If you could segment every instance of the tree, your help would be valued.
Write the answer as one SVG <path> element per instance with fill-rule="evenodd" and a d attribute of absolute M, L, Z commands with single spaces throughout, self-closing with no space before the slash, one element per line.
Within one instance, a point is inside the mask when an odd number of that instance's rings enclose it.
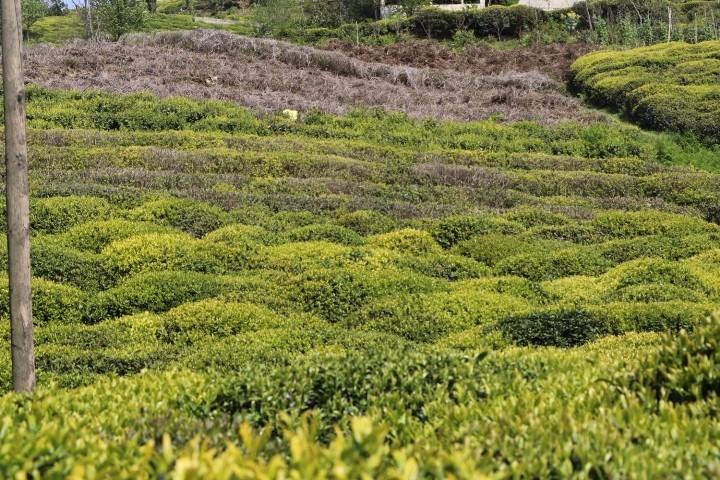
<path fill-rule="evenodd" d="M 141 0 L 92 0 L 91 5 L 93 13 L 92 21 L 95 23 L 92 29 L 95 32 L 101 32 L 108 36 L 111 40 L 116 41 L 123 34 L 141 30 L 144 28 L 148 14 L 145 1 Z"/>
<path fill-rule="evenodd" d="M 10 302 L 12 365 L 13 386 L 16 391 L 29 392 L 34 390 L 36 382 L 31 298 L 29 200 L 25 97 L 22 50 L 22 21 L 20 0 L 2 0 L 2 52 L 5 134 L 8 263 Z"/>
<path fill-rule="evenodd" d="M 49 14 L 49 5 L 43 0 L 21 0 L 22 22 L 22 28 L 28 41 L 30 38 L 30 27 L 36 22 Z"/>

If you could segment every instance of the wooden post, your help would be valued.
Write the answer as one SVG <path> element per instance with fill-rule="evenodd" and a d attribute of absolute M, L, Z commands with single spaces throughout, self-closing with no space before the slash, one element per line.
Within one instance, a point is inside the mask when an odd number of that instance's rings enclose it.
<path fill-rule="evenodd" d="M 28 166 L 26 132 L 26 115 L 22 47 L 22 37 L 20 0 L 2 0 L 2 54 L 4 101 L 7 219 L 8 259 L 10 302 L 13 388 L 19 392 L 32 392 L 36 385 L 31 296 Z"/>

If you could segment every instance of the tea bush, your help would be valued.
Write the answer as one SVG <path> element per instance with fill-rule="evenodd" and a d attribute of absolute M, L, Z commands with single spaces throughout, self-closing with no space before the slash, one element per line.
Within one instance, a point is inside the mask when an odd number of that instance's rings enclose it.
<path fill-rule="evenodd" d="M 720 322 L 717 313 L 698 322 L 694 329 L 683 329 L 678 335 L 667 337 L 657 354 L 642 363 L 634 374 L 628 380 L 629 388 L 641 394 L 650 393 L 655 400 L 682 403 L 698 402 L 704 400 L 715 401 L 720 393 L 720 382 L 717 374 L 719 365 L 718 328 Z"/>
<path fill-rule="evenodd" d="M 526 241 L 517 236 L 511 235 L 493 234 L 475 236 L 470 240 L 463 241 L 456 245 L 453 250 L 459 254 L 466 256 L 492 267 L 497 263 L 505 258 L 514 256 L 519 254 L 545 250 L 540 245 Z"/>
<path fill-rule="evenodd" d="M 419 342 L 434 342 L 450 334 L 460 332 L 477 325 L 491 325 L 500 319 L 519 311 L 526 311 L 529 307 L 529 303 L 519 298 L 487 291 L 461 290 L 457 292 L 421 295 L 404 295 L 397 297 L 391 297 L 371 303 L 360 315 L 358 321 L 362 324 L 362 328 L 393 334 L 410 341 Z"/>
<path fill-rule="evenodd" d="M 218 207 L 187 199 L 173 198 L 162 198 L 150 201 L 126 213 L 127 220 L 153 222 L 162 225 L 168 225 L 182 230 L 196 237 L 200 237 L 229 223 L 230 219 L 229 215 Z"/>
<path fill-rule="evenodd" d="M 397 294 L 427 293 L 442 288 L 440 281 L 406 271 L 387 269 L 376 271 L 348 268 L 310 270 L 292 281 L 297 289 L 296 298 L 300 305 L 307 311 L 315 313 L 329 321 L 336 323 L 352 318 L 370 301 L 384 296 Z"/>
<path fill-rule="evenodd" d="M 89 301 L 88 295 L 76 287 L 37 278 L 32 280 L 32 311 L 34 321 L 40 324 L 51 323 L 74 324 L 80 323 L 85 311 L 85 307 Z M 3 294 L 0 299 L 0 316 L 8 317 L 10 312 L 9 301 L 9 281 L 7 276 L 0 276 L 0 290 Z"/>
<path fill-rule="evenodd" d="M 351 229 L 364 236 L 369 235 L 386 233 L 395 228 L 396 224 L 392 219 L 378 212 L 371 210 L 359 210 L 343 215 L 337 220 L 339 224 L 347 228 Z"/>
<path fill-rule="evenodd" d="M 524 230 L 520 224 L 499 218 L 495 218 L 487 216 L 453 216 L 441 220 L 431 233 L 435 239 L 442 247 L 447 249 L 464 240 L 468 240 L 473 237 L 479 235 L 492 233 L 505 234 L 517 234 Z"/>
<path fill-rule="evenodd" d="M 103 249 L 104 264 L 112 278 L 118 278 L 143 272 L 163 270 L 193 271 L 219 274 L 246 269 L 259 259 L 259 247 L 250 243 L 230 245 L 199 240 L 185 234 L 153 234 L 138 235 L 114 242 Z"/>
<path fill-rule="evenodd" d="M 368 238 L 369 243 L 374 246 L 399 252 L 403 254 L 414 255 L 438 254 L 442 251 L 440 247 L 429 233 L 424 231 L 413 229 L 402 229 L 383 234 L 372 236 Z"/>
<path fill-rule="evenodd" d="M 157 312 L 163 312 L 187 302 L 196 301 L 216 296 L 233 290 L 233 278 L 194 272 L 161 271 L 142 273 L 124 280 L 118 286 L 97 294 L 89 303 L 83 320 L 89 323 L 94 323 L 109 318 L 146 311 Z"/>
<path fill-rule="evenodd" d="M 689 216 L 652 211 L 628 212 L 620 212 L 608 211 L 601 213 L 591 221 L 591 225 L 601 232 L 613 237 L 620 238 L 633 237 L 643 235 L 654 235 L 677 236 L 693 234 L 719 232 L 720 228 L 699 218 L 694 218 Z"/>
<path fill-rule="evenodd" d="M 65 232 L 61 237 L 63 242 L 76 249 L 96 253 L 100 253 L 104 247 L 117 240 L 122 240 L 134 236 L 153 233 L 167 233 L 178 232 L 175 229 L 150 222 L 136 222 L 120 219 L 112 219 L 103 221 L 91 221 L 74 226 Z"/>
<path fill-rule="evenodd" d="M 352 230 L 338 225 L 326 224 L 320 224 L 318 225 L 311 225 L 296 228 L 287 232 L 286 237 L 292 242 L 315 241 L 326 241 L 351 246 L 362 245 L 365 241 L 362 236 Z"/>
<path fill-rule="evenodd" d="M 583 247 L 576 247 L 547 252 L 520 254 L 503 259 L 494 266 L 497 273 L 505 275 L 518 275 L 536 281 L 551 280 L 574 275 L 599 275 L 609 270 L 614 265 L 597 250 Z"/>
<path fill-rule="evenodd" d="M 491 270 L 484 265 L 470 258 L 452 254 L 433 254 L 421 256 L 404 256 L 397 260 L 396 265 L 402 268 L 407 268 L 423 275 L 453 281 L 484 277 L 492 274 Z"/>
<path fill-rule="evenodd" d="M 566 348 L 579 346 L 594 340 L 600 336 L 609 333 L 608 327 L 585 310 L 576 308 L 552 308 L 515 316 L 509 316 L 501 320 L 498 325 L 502 332 L 519 345 L 552 346 Z"/>
<path fill-rule="evenodd" d="M 35 232 L 54 234 L 63 232 L 76 225 L 91 220 L 105 220 L 111 215 L 112 209 L 109 203 L 103 199 L 95 197 L 70 196 L 68 197 L 59 197 L 43 198 L 32 202 L 30 219 L 31 229 Z"/>
<path fill-rule="evenodd" d="M 169 311 L 163 315 L 164 321 L 158 336 L 165 342 L 172 344 L 183 345 L 192 344 L 207 337 L 225 338 L 244 332 L 255 331 L 268 328 L 278 328 L 284 326 L 285 322 L 282 317 L 267 308 L 249 303 L 235 303 L 216 300 L 205 300 L 203 301 L 183 304 Z"/>
<path fill-rule="evenodd" d="M 622 51 L 591 53 L 577 60 L 571 68 L 570 81 L 575 88 L 587 93 L 589 99 L 599 105 L 610 106 L 623 111 L 640 124 L 655 129 L 676 131 L 701 136 L 711 143 L 716 143 L 720 138 L 717 126 L 720 112 L 716 107 L 719 93 L 716 80 L 719 65 L 715 56 L 719 43 L 710 41 L 694 44 L 668 43 Z"/>
<path fill-rule="evenodd" d="M 232 246 L 236 245 L 241 247 L 247 244 L 257 243 L 263 245 L 273 245 L 277 243 L 277 237 L 260 226 L 236 224 L 223 227 L 213 231 L 205 235 L 204 239 L 209 242 L 218 243 L 224 243 Z"/>

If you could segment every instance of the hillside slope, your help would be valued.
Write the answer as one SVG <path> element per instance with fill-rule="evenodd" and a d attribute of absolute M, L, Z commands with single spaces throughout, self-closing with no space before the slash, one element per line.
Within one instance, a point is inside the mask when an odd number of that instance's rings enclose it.
<path fill-rule="evenodd" d="M 100 89 L 123 93 L 134 91 L 148 91 L 160 96 L 181 95 L 193 98 L 209 98 L 235 101 L 241 105 L 261 111 L 276 111 L 290 108 L 305 111 L 315 107 L 327 113 L 344 114 L 358 106 L 378 107 L 405 112 L 417 119 L 431 117 L 441 120 L 477 120 L 493 116 L 508 120 L 537 120 L 547 124 L 569 119 L 583 121 L 598 118 L 597 114 L 583 107 L 577 99 L 565 95 L 561 84 L 536 71 L 517 73 L 509 63 L 507 70 L 495 64 L 493 74 L 478 75 L 466 72 L 365 62 L 347 57 L 341 53 L 315 49 L 272 40 L 241 37 L 225 31 L 200 31 L 128 36 L 122 44 L 75 43 L 64 46 L 36 46 L 28 48 L 26 74 L 30 82 L 57 88 Z"/>

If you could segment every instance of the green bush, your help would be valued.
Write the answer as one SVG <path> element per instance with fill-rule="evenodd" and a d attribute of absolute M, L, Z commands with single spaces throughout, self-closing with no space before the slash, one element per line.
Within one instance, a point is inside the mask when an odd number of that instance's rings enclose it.
<path fill-rule="evenodd" d="M 111 285 L 112 277 L 106 270 L 102 256 L 89 252 L 77 250 L 67 246 L 56 237 L 41 235 L 31 238 L 31 266 L 33 275 L 57 282 L 72 285 L 90 292 L 101 290 Z M 0 264 L 6 262 L 4 256 Z"/>
<path fill-rule="evenodd" d="M 503 317 L 529 309 L 529 303 L 517 297 L 486 291 L 461 290 L 457 292 L 421 295 L 407 295 L 393 296 L 371 303 L 361 314 L 358 321 L 362 323 L 362 328 L 393 334 L 414 342 L 434 342 L 452 333 L 456 333 L 477 325 L 491 325 Z"/>
<path fill-rule="evenodd" d="M 584 245 L 601 243 L 611 239 L 611 235 L 594 226 L 586 224 L 576 224 L 572 224 L 553 226 L 540 226 L 529 229 L 522 235 L 530 238 L 571 242 Z"/>
<path fill-rule="evenodd" d="M 83 320 L 88 323 L 93 323 L 110 318 L 147 311 L 156 312 L 163 312 L 187 302 L 198 301 L 233 291 L 233 278 L 194 272 L 163 271 L 142 273 L 124 281 L 116 287 L 95 295 L 90 301 Z"/>
<path fill-rule="evenodd" d="M 30 219 L 31 231 L 52 234 L 61 233 L 76 225 L 92 220 L 104 220 L 109 218 L 112 212 L 112 208 L 106 200 L 95 197 L 71 196 L 67 197 L 55 197 L 39 199 L 31 202 Z"/>
<path fill-rule="evenodd" d="M 126 218 L 135 221 L 153 222 L 162 225 L 168 225 L 182 230 L 198 238 L 231 222 L 230 216 L 220 208 L 193 200 L 176 198 L 162 198 L 150 201 L 126 213 Z"/>
<path fill-rule="evenodd" d="M 662 400 L 674 403 L 688 403 L 709 400 L 715 401 L 720 393 L 720 379 L 717 374 L 720 363 L 720 348 L 718 347 L 720 338 L 720 318 L 716 314 L 697 321 L 693 328 L 683 330 L 677 335 L 668 335 L 660 349 L 656 354 L 642 362 L 636 372 L 628 378 L 627 384 L 630 389 L 639 393 L 647 400 Z"/>
<path fill-rule="evenodd" d="M 248 243 L 255 243 L 263 245 L 273 245 L 278 243 L 277 236 L 258 226 L 237 224 L 222 227 L 205 235 L 204 239 L 209 242 L 243 246 Z"/>
<path fill-rule="evenodd" d="M 596 318 L 609 329 L 609 333 L 617 335 L 631 331 L 644 332 L 667 332 L 676 333 L 683 329 L 691 329 L 699 318 L 703 318 L 712 311 L 712 306 L 707 303 L 698 303 L 688 299 L 677 299 L 679 300 L 641 303 L 635 302 L 614 302 L 597 305 L 587 306 L 586 309 Z"/>
<path fill-rule="evenodd" d="M 710 291 L 701 278 L 696 275 L 690 268 L 677 262 L 653 258 L 644 258 L 624 263 L 614 268 L 603 276 L 602 282 L 610 287 L 612 291 L 618 292 L 629 287 L 643 285 L 668 284 L 694 291 L 700 294 L 706 294 Z"/>
<path fill-rule="evenodd" d="M 70 324 L 77 324 L 81 322 L 89 297 L 82 291 L 74 286 L 64 285 L 50 281 L 36 278 L 32 280 L 32 310 L 34 323 L 41 325 L 49 323 Z M 0 276 L 0 316 L 9 317 L 9 279 L 5 276 Z"/>
<path fill-rule="evenodd" d="M 643 235 L 657 235 L 674 236 L 716 232 L 720 231 L 720 227 L 698 218 L 691 217 L 686 215 L 672 214 L 655 211 L 623 212 L 616 211 L 608 211 L 598 214 L 591 222 L 591 226 L 595 228 L 602 233 L 615 238 L 625 238 Z"/>
<path fill-rule="evenodd" d="M 514 235 L 519 233 L 524 230 L 520 224 L 499 218 L 480 216 L 453 216 L 442 219 L 432 231 L 432 234 L 436 241 L 444 248 L 449 248 L 464 240 L 468 240 L 475 236 L 493 233 Z"/>
<path fill-rule="evenodd" d="M 469 240 L 463 241 L 459 243 L 454 247 L 453 251 L 461 255 L 469 257 L 492 267 L 500 261 L 506 258 L 525 253 L 543 251 L 544 249 L 538 245 L 524 240 L 514 235 L 492 234 L 478 235 Z"/>
<path fill-rule="evenodd" d="M 392 230 L 396 227 L 396 223 L 389 217 L 373 210 L 359 210 L 341 216 L 338 220 L 339 224 L 356 232 L 363 236 L 386 233 Z"/>
<path fill-rule="evenodd" d="M 212 299 L 191 303 L 187 303 L 177 307 L 163 314 L 163 325 L 158 334 L 159 338 L 165 342 L 178 345 L 187 345 L 196 343 L 208 337 L 217 339 L 231 336 L 243 332 L 249 332 L 269 328 L 275 328 L 282 327 L 287 323 L 282 317 L 265 307 L 249 303 L 235 303 Z"/>
<path fill-rule="evenodd" d="M 293 280 L 296 290 L 296 299 L 305 310 L 319 315 L 325 319 L 334 323 L 347 321 L 370 301 L 388 295 L 423 293 L 431 292 L 440 288 L 442 284 L 437 280 L 400 270 L 389 269 L 374 271 L 347 268 L 343 269 L 331 269 L 311 270 Z"/>
<path fill-rule="evenodd" d="M 551 280 L 576 275 L 598 275 L 607 271 L 614 265 L 597 250 L 584 247 L 575 247 L 549 252 L 521 254 L 506 258 L 497 263 L 495 269 L 499 274 L 510 275 L 516 275 L 536 281 Z"/>
<path fill-rule="evenodd" d="M 154 233 L 172 233 L 178 231 L 173 228 L 148 222 L 137 222 L 120 219 L 112 219 L 103 221 L 91 221 L 74 226 L 67 231 L 61 236 L 62 242 L 70 246 L 79 250 L 95 253 L 100 253 L 106 246 L 115 241 L 120 240 L 139 235 Z"/>
<path fill-rule="evenodd" d="M 259 258 L 259 247 L 250 243 L 230 245 L 199 240 L 185 234 L 175 234 L 150 233 L 131 237 L 113 242 L 103 249 L 104 264 L 109 274 L 115 279 L 143 272 L 166 270 L 191 271 L 219 274 L 247 269 Z"/>
<path fill-rule="evenodd" d="M 338 225 L 326 224 L 316 224 L 295 228 L 286 233 L 286 238 L 292 242 L 315 241 L 326 241 L 349 246 L 353 246 L 362 245 L 365 241 L 362 236 L 352 230 Z"/>
<path fill-rule="evenodd" d="M 612 52 L 595 52 L 580 58 L 571 66 L 570 81 L 574 88 L 585 92 L 590 100 L 599 105 L 610 106 L 628 113 L 632 119 L 649 128 L 677 131 L 702 137 L 715 144 L 720 138 L 720 130 L 717 126 L 720 113 L 717 100 L 720 94 L 716 80 L 719 65 L 715 56 L 720 43 L 716 41 L 695 44 L 667 43 L 641 48 Z"/>
<path fill-rule="evenodd" d="M 570 219 L 564 215 L 551 212 L 540 208 L 532 207 L 515 208 L 506 214 L 505 213 L 504 218 L 512 222 L 518 223 L 527 228 L 539 226 L 554 226 L 565 225 L 571 223 Z"/>
<path fill-rule="evenodd" d="M 373 246 L 384 248 L 409 255 L 416 255 L 437 254 L 442 252 L 440 247 L 429 233 L 419 230 L 407 228 L 408 229 L 396 230 L 388 233 L 376 235 L 368 237 L 368 242 Z"/>
<path fill-rule="evenodd" d="M 402 256 L 396 263 L 397 267 L 407 268 L 415 272 L 432 277 L 454 281 L 484 277 L 491 274 L 491 270 L 484 265 L 470 258 L 452 254 L 432 254 L 420 256 Z"/>
<path fill-rule="evenodd" d="M 585 310 L 577 308 L 553 308 L 504 318 L 497 324 L 501 331 L 519 345 L 550 346 L 565 348 L 576 347 L 592 341 L 602 335 L 609 333 L 607 326 L 595 318 L 592 314 Z"/>
<path fill-rule="evenodd" d="M 685 236 L 650 235 L 635 238 L 611 241 L 598 245 L 597 248 L 602 251 L 604 256 L 615 263 L 620 263 L 644 257 L 656 257 L 671 260 L 678 260 L 694 256 L 708 250 L 720 248 L 720 234 L 712 233 L 708 234 L 693 234 Z"/>

